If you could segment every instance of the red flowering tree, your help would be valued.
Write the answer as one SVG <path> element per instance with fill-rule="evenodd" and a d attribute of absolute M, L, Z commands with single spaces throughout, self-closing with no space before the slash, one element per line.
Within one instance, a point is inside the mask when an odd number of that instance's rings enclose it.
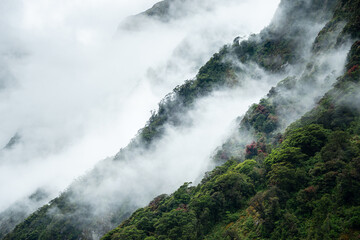
<path fill-rule="evenodd" d="M 247 145 L 245 151 L 245 155 L 246 159 L 249 159 L 258 154 L 257 144 L 254 140 L 250 145 Z"/>

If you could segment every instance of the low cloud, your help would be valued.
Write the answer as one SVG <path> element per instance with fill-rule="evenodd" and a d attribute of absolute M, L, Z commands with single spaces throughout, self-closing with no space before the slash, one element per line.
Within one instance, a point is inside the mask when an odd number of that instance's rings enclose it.
<path fill-rule="evenodd" d="M 276 83 L 280 76 L 265 73 L 260 68 L 256 68 L 254 74 L 256 78 L 247 77 L 241 80 L 242 84 L 234 89 L 225 88 L 214 92 L 209 96 L 198 100 L 192 109 L 182 116 L 181 122 L 186 123 L 179 126 L 166 126 L 164 135 L 152 145 L 151 149 L 144 151 L 131 150 L 119 160 L 108 159 L 98 164 L 95 170 L 71 186 L 71 200 L 78 205 L 91 206 L 91 211 L 86 208 L 85 214 L 81 207 L 74 214 L 82 217 L 79 222 L 86 222 L 83 216 L 89 216 L 89 225 L 99 220 L 99 226 L 92 228 L 96 236 L 101 236 L 103 227 L 108 230 L 115 226 L 110 220 L 107 227 L 105 220 L 114 212 L 119 216 L 124 213 L 131 212 L 136 208 L 144 206 L 157 195 L 164 193 L 171 193 L 186 181 L 196 184 L 200 181 L 206 171 L 210 170 L 215 166 L 211 158 L 214 150 L 226 140 L 237 127 L 235 119 L 244 114 L 252 103 L 257 102 L 266 95 L 268 89 Z M 116 213 L 120 209 L 126 209 L 120 213 Z"/>
<path fill-rule="evenodd" d="M 258 31 L 268 23 L 279 1 L 240 1 L 228 6 L 220 4 L 215 9 L 202 14 L 196 14 L 175 22 L 154 24 L 149 28 L 130 33 L 123 32 L 114 38 L 116 27 L 126 17 L 142 11 L 152 6 L 157 1 L 139 0 L 135 1 L 95 0 L 88 1 L 68 0 L 59 2 L 11 0 L 4 0 L 0 7 L 1 16 L 0 27 L 1 34 L 0 61 L 0 110 L 2 117 L 0 124 L 0 146 L 6 146 L 10 139 L 17 134 L 20 136 L 18 143 L 10 149 L 2 150 L 0 154 L 0 182 L 7 183 L 0 185 L 0 211 L 5 209 L 17 200 L 30 195 L 40 188 L 51 189 L 49 197 L 54 197 L 74 179 L 93 167 L 96 162 L 116 153 L 120 147 L 124 147 L 149 118 L 151 109 L 155 108 L 162 97 L 177 85 L 194 76 L 198 68 L 223 44 L 238 35 L 245 35 Z M 266 7 L 259 9 L 260 2 Z"/>

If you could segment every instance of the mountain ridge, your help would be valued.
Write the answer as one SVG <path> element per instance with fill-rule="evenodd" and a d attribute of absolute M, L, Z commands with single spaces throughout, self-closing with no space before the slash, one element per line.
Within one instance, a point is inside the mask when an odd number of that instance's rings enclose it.
<path fill-rule="evenodd" d="M 246 160 L 242 162 L 232 159 L 214 170 L 197 186 L 190 186 L 186 183 L 170 196 L 161 195 L 153 200 L 147 207 L 139 209 L 126 221 L 102 238 L 106 240 L 126 239 L 275 239 L 358 239 L 360 231 L 358 218 L 359 214 L 358 189 L 360 183 L 358 122 L 360 114 L 359 109 L 349 102 L 358 100 L 359 80 L 359 63 L 360 43 L 357 39 L 352 45 L 347 58 L 346 68 L 333 86 L 318 103 L 316 107 L 288 127 L 284 135 L 279 138 L 273 136 L 277 143 L 273 144 L 274 150 L 269 149 L 264 138 L 269 137 L 265 129 L 256 129 L 262 135 L 258 137 L 258 141 L 246 146 Z M 262 115 L 274 112 L 264 99 L 247 113 L 248 117 L 258 112 Z M 244 119 L 241 124 L 256 128 L 256 122 Z M 330 30 L 326 25 L 317 39 Z M 272 89 L 267 97 L 270 98 L 276 94 L 276 89 Z M 347 32 L 352 36 L 357 33 Z"/>
<path fill-rule="evenodd" d="M 298 19 L 289 20 L 285 18 L 286 25 L 276 29 L 276 25 L 271 25 L 259 35 L 250 37 L 247 41 L 240 42 L 236 41 L 230 46 L 226 46 L 201 68 L 195 79 L 187 81 L 184 85 L 176 87 L 172 95 L 168 95 L 159 105 L 159 109 L 150 119 L 144 128 L 140 130 L 138 135 L 127 148 L 121 151 L 116 155 L 115 160 L 120 161 L 134 149 L 147 149 L 151 147 L 152 142 L 162 136 L 164 123 L 176 125 L 181 124 L 178 116 L 188 109 L 199 96 L 205 96 L 217 88 L 225 86 L 230 88 L 237 84 L 237 74 L 244 72 L 243 68 L 233 64 L 232 60 L 228 60 L 227 56 L 235 54 L 241 63 L 255 62 L 268 71 L 279 72 L 285 72 L 288 65 L 304 62 L 301 49 L 304 28 L 292 29 Z M 93 222 L 88 228 L 75 225 L 79 223 L 78 216 L 65 216 L 67 212 L 84 213 L 89 210 L 86 205 L 68 204 L 71 197 L 70 191 L 64 192 L 61 196 L 39 210 L 21 224 L 16 227 L 14 232 L 3 239 L 61 239 L 65 235 L 68 239 L 91 238 L 91 230 L 95 227 Z M 290 11 L 284 15 L 293 16 L 292 12 L 304 11 L 307 20 L 321 23 L 329 19 L 329 12 L 335 11 L 340 20 L 331 20 L 318 35 L 313 46 L 313 51 L 316 53 L 340 46 L 342 42 L 346 42 L 346 35 L 358 37 L 358 33 L 353 19 L 358 17 L 356 12 L 343 10 L 351 8 L 358 9 L 358 5 L 354 7 L 354 3 L 359 4 L 359 1 L 326 1 L 326 5 L 314 0 L 308 6 L 306 1 L 296 1 L 296 5 L 288 1 L 282 1 L 283 6 L 289 3 L 292 8 L 285 7 Z M 278 142 L 274 146 L 281 145 L 280 140 L 284 138 L 277 130 L 280 124 L 274 111 L 273 100 L 264 100 L 250 109 L 241 124 L 242 130 L 251 134 L 256 140 L 253 145 L 245 145 L 249 142 L 235 143 L 237 149 L 247 149 L 243 157 L 249 158 L 254 157 L 264 158 L 271 150 L 269 144 L 275 137 L 279 137 Z M 272 99 L 276 99 L 277 91 L 295 86 L 298 79 L 290 78 L 270 91 L 268 96 Z M 224 151 L 229 155 L 221 159 L 220 149 L 219 155 L 214 156 L 221 162 L 230 161 L 215 171 L 226 172 L 235 165 L 231 155 L 235 155 L 228 151 Z M 338 35 L 334 43 L 330 43 L 323 36 L 335 29 L 345 20 L 349 20 L 341 32 L 335 31 Z M 349 57 L 347 64 L 347 72 L 350 76 L 357 77 L 356 57 Z M 258 163 L 247 160 L 246 164 L 238 164 L 242 174 L 252 170 Z M 127 218 L 132 210 L 127 211 L 125 206 L 115 222 L 120 223 L 122 219 Z M 55 206 L 65 215 L 59 214 L 54 218 L 47 214 Z M 235 175 L 230 177 L 240 181 L 249 187 L 246 177 Z M 107 235 L 104 239 L 117 239 L 118 229 Z M 185 184 L 179 191 L 185 190 L 190 192 L 194 189 Z M 155 201 L 155 206 L 162 201 L 170 200 L 164 196 Z M 173 204 L 186 214 L 187 207 Z M 306 69 L 316 68 L 316 64 L 307 64 Z M 358 56 L 354 48 L 358 45 L 354 45 L 351 51 L 354 56 Z M 285 34 L 289 29 L 293 31 L 291 36 Z M 103 177 L 101 171 L 95 179 Z M 76 208 L 84 208 L 82 212 L 76 211 Z M 250 191 L 249 196 L 254 193 L 254 189 Z M 291 102 L 283 105 L 289 107 Z M 122 237 L 130 237 L 132 233 L 126 232 L 130 235 Z M 122 225 L 129 223 L 129 219 Z"/>

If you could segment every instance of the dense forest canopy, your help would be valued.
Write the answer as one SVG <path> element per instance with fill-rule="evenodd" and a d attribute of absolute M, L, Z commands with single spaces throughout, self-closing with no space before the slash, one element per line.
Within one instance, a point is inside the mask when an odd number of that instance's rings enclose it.
<path fill-rule="evenodd" d="M 93 239 L 94 232 L 104 234 L 103 240 L 147 239 L 295 239 L 360 239 L 360 130 L 359 86 L 360 74 L 360 0 L 282 0 L 271 24 L 258 34 L 243 40 L 236 38 L 233 43 L 225 46 L 200 68 L 195 78 L 186 81 L 163 99 L 144 127 L 126 148 L 122 149 L 114 158 L 101 163 L 90 173 L 48 204 L 38 210 L 17 226 L 3 239 Z M 100 216 L 94 216 L 88 212 L 93 210 L 91 205 L 73 199 L 87 196 L 86 186 L 97 185 L 106 180 L 110 172 L 117 172 L 112 163 L 131 161 L 134 152 L 144 155 L 163 137 L 167 126 L 181 127 L 184 123 L 182 116 L 192 109 L 197 100 L 210 95 L 220 89 L 230 89 L 243 86 L 246 76 L 255 77 L 260 74 L 260 70 L 278 78 L 277 84 L 271 88 L 266 96 L 250 107 L 244 116 L 239 116 L 234 133 L 217 149 L 211 160 L 218 166 L 206 174 L 199 184 L 185 183 L 174 192 L 156 196 L 146 207 L 133 206 L 133 199 L 127 199 Z M 169 8 L 168 1 L 163 1 L 144 13 L 164 15 Z M 165 5 L 164 12 L 158 9 Z"/>

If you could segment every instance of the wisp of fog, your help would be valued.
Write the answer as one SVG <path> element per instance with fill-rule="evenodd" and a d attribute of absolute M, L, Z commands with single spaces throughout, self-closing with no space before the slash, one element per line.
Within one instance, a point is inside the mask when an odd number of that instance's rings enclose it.
<path fill-rule="evenodd" d="M 4 147 L 0 153 L 0 212 L 15 202 L 43 188 L 50 192 L 48 199 L 54 197 L 77 177 L 93 167 L 96 162 L 114 154 L 129 141 L 144 124 L 163 96 L 185 80 L 194 77 L 199 67 L 224 44 L 239 35 L 244 36 L 260 31 L 270 20 L 278 4 L 279 0 L 245 0 L 239 1 L 231 0 L 214 2 L 213 8 L 203 11 L 191 11 L 182 18 L 166 22 L 154 21 L 134 31 L 118 28 L 119 24 L 128 17 L 150 8 L 157 0 L 101 0 L 28 1 L 22 0 L 3 0 L 0 5 L 0 107 L 1 116 L 0 129 L 0 145 Z M 200 114 L 198 118 L 209 124 L 206 131 L 186 130 L 197 137 L 193 145 L 205 140 L 204 148 L 188 150 L 198 159 L 206 159 L 210 149 L 217 145 L 223 136 L 220 132 L 231 126 L 232 118 L 243 111 L 225 111 L 217 120 L 212 104 L 205 100 L 193 114 Z M 170 191 L 177 184 L 195 176 L 194 171 L 204 172 L 206 164 L 201 160 L 186 176 L 186 165 L 182 169 L 185 175 L 160 191 Z M 164 162 L 163 168 L 167 167 L 165 158 L 170 158 L 178 152 L 174 144 L 168 147 L 164 144 L 164 157 L 156 164 Z M 252 102 L 256 102 L 265 91 L 251 96 L 245 95 L 236 102 L 243 101 L 245 108 Z M 175 142 L 190 142 L 179 133 L 169 131 L 168 136 Z M 224 129 L 216 129 L 216 120 L 224 122 Z M 140 159 L 131 165 L 141 164 Z"/>

